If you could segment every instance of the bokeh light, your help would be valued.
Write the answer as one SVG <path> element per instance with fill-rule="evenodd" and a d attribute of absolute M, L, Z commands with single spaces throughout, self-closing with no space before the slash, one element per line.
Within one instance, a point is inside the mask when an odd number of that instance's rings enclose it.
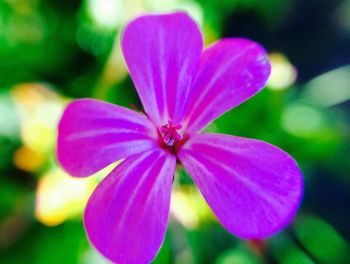
<path fill-rule="evenodd" d="M 269 56 L 269 60 L 270 58 L 272 68 L 271 69 L 271 74 L 268 82 L 268 86 L 267 87 L 273 90 L 282 90 L 287 88 L 291 85 L 293 84 L 297 77 L 297 73 L 295 68 L 294 67 L 285 56 L 279 53 L 270 53 Z"/>

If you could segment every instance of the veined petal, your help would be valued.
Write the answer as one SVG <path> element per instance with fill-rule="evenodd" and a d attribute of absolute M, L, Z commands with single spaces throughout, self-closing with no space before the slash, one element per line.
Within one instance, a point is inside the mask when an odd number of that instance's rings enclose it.
<path fill-rule="evenodd" d="M 135 155 L 126 159 L 100 183 L 90 198 L 86 208 L 84 217 L 85 227 L 89 238 L 93 245 L 106 257 L 116 263 L 121 264 L 136 264 L 149 263 L 156 255 L 164 239 L 167 226 L 172 183 L 176 164 L 176 157 L 160 149 L 158 149 Z"/>
<path fill-rule="evenodd" d="M 60 121 L 58 129 L 57 158 L 62 167 L 71 175 L 80 177 L 90 175 L 118 160 L 129 156 L 138 153 L 157 147 L 156 139 L 156 130 L 151 122 L 144 116 L 136 112 L 122 107 L 96 100 L 90 99 L 80 99 L 74 101 L 67 106 Z"/>
<path fill-rule="evenodd" d="M 278 148 L 265 142 L 220 134 L 201 134 L 195 136 L 186 143 L 178 155 L 180 159 L 223 226 L 238 237 L 245 238 L 263 238 L 271 235 L 283 228 L 292 221 L 301 200 L 303 189 L 303 182 L 301 173 L 294 159 Z"/>
<path fill-rule="evenodd" d="M 170 14 L 141 16 L 130 23 L 125 29 L 122 38 L 122 47 L 125 59 L 136 88 L 145 110 L 153 122 L 158 126 L 168 123 L 169 118 L 174 124 L 182 120 L 189 92 L 192 84 L 192 80 L 198 68 L 200 58 L 203 46 L 202 36 L 197 25 L 186 13 L 179 12 Z"/>
<path fill-rule="evenodd" d="M 194 134 L 203 128 L 209 123 L 227 111 L 247 100 L 261 90 L 264 86 L 270 74 L 270 64 L 265 51 L 261 46 L 254 42 L 246 39 L 233 38 L 220 40 L 207 48 L 202 54 L 200 68 L 189 98 L 189 102 L 185 117 L 185 127 L 187 127 L 187 133 Z"/>

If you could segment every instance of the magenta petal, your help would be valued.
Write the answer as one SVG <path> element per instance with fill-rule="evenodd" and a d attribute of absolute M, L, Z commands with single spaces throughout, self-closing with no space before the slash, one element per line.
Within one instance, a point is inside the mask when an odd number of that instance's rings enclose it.
<path fill-rule="evenodd" d="M 263 238 L 271 235 L 280 230 L 292 221 L 300 202 L 303 190 L 303 181 L 301 173 L 294 159 L 278 148 L 265 142 L 220 134 L 201 134 L 194 137 L 187 142 L 179 154 L 180 159 L 223 226 L 238 237 L 245 238 Z"/>
<path fill-rule="evenodd" d="M 174 173 L 176 164 L 176 157 L 159 149 L 152 151 L 152 150 L 142 154 L 138 154 L 126 159 L 100 183 L 90 198 L 86 207 L 84 217 L 86 230 L 89 238 L 92 243 L 104 256 L 118 264 L 136 264 L 149 263 L 156 255 L 164 239 L 167 226 L 172 183 Z"/>
<path fill-rule="evenodd" d="M 58 161 L 65 170 L 72 175 L 81 177 L 90 175 L 118 160 L 137 153 L 143 152 L 156 147 L 158 143 L 152 138 L 157 136 L 152 134 L 156 130 L 149 120 L 144 116 L 131 110 L 111 104 L 96 100 L 90 99 L 81 99 L 74 101 L 67 106 L 60 121 L 58 131 L 57 156 Z"/>
<path fill-rule="evenodd" d="M 178 12 L 178 13 L 158 15 L 148 15 L 140 17 L 131 22 L 125 29 L 122 39 L 122 47 L 125 59 L 138 93 L 146 112 L 155 123 L 159 126 L 166 124 L 170 118 L 175 124 L 179 123 L 182 119 L 193 77 L 198 69 L 199 62 L 203 46 L 202 36 L 197 25 L 186 13 Z"/>
<path fill-rule="evenodd" d="M 189 134 L 193 134 L 203 128 L 213 120 L 234 107 L 245 101 L 255 94 L 263 88 L 270 74 L 270 65 L 265 51 L 261 46 L 254 42 L 246 39 L 223 39 L 208 47 L 202 54 L 200 69 L 193 87 L 189 101 L 189 106 L 186 113 L 186 119 L 185 123 Z"/>

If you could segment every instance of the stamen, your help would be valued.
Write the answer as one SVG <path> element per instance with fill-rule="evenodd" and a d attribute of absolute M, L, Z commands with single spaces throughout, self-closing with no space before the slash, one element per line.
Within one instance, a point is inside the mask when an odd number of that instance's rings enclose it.
<path fill-rule="evenodd" d="M 181 141 L 183 138 L 183 133 L 180 129 L 182 128 L 182 125 L 177 125 L 173 124 L 171 120 L 169 120 L 168 124 L 164 125 L 159 128 L 159 132 L 163 140 L 163 142 L 167 145 L 165 146 L 172 147 L 175 143 L 177 141 Z"/>

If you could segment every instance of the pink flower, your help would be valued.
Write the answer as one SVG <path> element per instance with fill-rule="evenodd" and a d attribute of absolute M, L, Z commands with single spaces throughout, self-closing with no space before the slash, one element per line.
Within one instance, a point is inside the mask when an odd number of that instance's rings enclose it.
<path fill-rule="evenodd" d="M 203 50 L 203 40 L 199 28 L 185 12 L 161 15 L 145 15 L 134 20 L 125 28 L 122 40 L 122 48 L 127 65 L 147 115 L 104 102 L 90 99 L 75 100 L 67 106 L 59 125 L 57 156 L 60 164 L 69 173 L 77 177 L 89 176 L 117 160 L 124 159 L 99 185 L 90 198 L 85 211 L 84 219 L 86 231 L 91 242 L 105 257 L 117 263 L 149 263 L 156 255 L 163 241 L 167 226 L 172 183 L 177 161 L 183 164 L 219 220 L 226 229 L 241 238 L 264 238 L 277 232 L 290 223 L 295 214 L 301 200 L 303 185 L 301 173 L 294 159 L 278 148 L 262 141 L 218 134 L 200 133 L 203 128 L 225 112 L 247 100 L 263 88 L 270 73 L 270 65 L 264 49 L 259 45 L 247 39 L 223 39 Z"/>

